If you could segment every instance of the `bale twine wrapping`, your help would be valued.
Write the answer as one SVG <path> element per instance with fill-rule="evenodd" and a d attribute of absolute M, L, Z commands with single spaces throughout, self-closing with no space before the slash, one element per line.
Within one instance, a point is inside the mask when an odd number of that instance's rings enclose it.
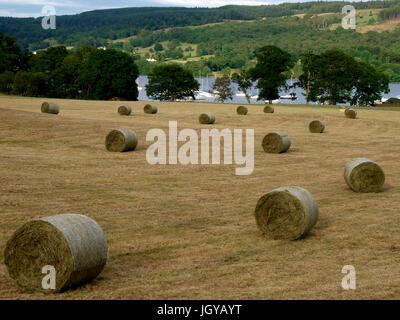
<path fill-rule="evenodd" d="M 346 118 L 352 119 L 356 119 L 357 115 L 357 111 L 354 109 L 350 108 L 346 108 L 345 110 L 345 114 Z"/>
<path fill-rule="evenodd" d="M 237 114 L 242 115 L 247 115 L 248 111 L 248 108 L 244 106 L 239 106 L 237 109 Z"/>
<path fill-rule="evenodd" d="M 59 112 L 59 106 L 56 104 L 55 103 L 43 102 L 41 108 L 41 112 L 43 113 L 54 114 L 58 114 Z"/>
<path fill-rule="evenodd" d="M 383 171 L 379 165 L 375 162 L 367 158 L 356 158 L 349 161 L 346 165 L 344 176 L 345 180 L 347 184 L 353 191 L 366 193 L 371 192 L 379 192 L 382 188 L 384 184 L 385 180 L 385 175 Z"/>
<path fill-rule="evenodd" d="M 199 120 L 200 124 L 213 124 L 215 121 L 215 115 L 209 112 L 205 112 L 207 113 L 204 113 L 199 116 Z"/>
<path fill-rule="evenodd" d="M 122 129 L 114 129 L 107 135 L 105 143 L 107 150 L 113 152 L 119 152 L 130 151 L 135 149 L 138 143 L 138 139 L 136 133 L 130 130 Z"/>
<path fill-rule="evenodd" d="M 123 105 L 125 106 L 120 106 L 118 109 L 118 113 L 121 115 L 129 116 L 131 114 L 132 110 L 130 106 L 129 106 Z"/>
<path fill-rule="evenodd" d="M 267 104 L 264 108 L 264 113 L 274 113 L 274 108 L 272 106 L 268 105 Z"/>
<path fill-rule="evenodd" d="M 317 203 L 313 197 L 306 189 L 299 187 L 282 187 L 269 192 L 260 198 L 256 206 L 255 215 L 257 226 L 266 237 L 276 240 L 295 240 L 306 235 L 314 226 L 318 219 L 319 210 Z"/>
<path fill-rule="evenodd" d="M 144 107 L 144 112 L 147 114 L 156 114 L 158 112 L 158 108 L 155 106 L 150 104 L 146 104 Z"/>
<path fill-rule="evenodd" d="M 325 124 L 321 121 L 317 120 L 313 120 L 315 121 L 310 122 L 309 127 L 310 132 L 313 133 L 323 133 L 325 129 Z"/>
<path fill-rule="evenodd" d="M 93 279 L 102 271 L 107 261 L 108 253 L 107 240 L 101 227 L 93 220 L 86 216 L 78 214 L 61 214 L 30 221 L 19 228 L 7 242 L 4 255 L 7 268 L 10 275 L 21 288 L 30 291 L 60 292 Z M 47 265 L 55 267 L 56 290 L 45 290 L 42 286 L 42 281 L 45 276 L 42 272 L 42 268 Z"/>
<path fill-rule="evenodd" d="M 267 134 L 264 138 L 262 142 L 262 146 L 265 152 L 268 153 L 282 153 L 288 151 L 291 145 L 291 141 L 289 136 L 285 133 L 280 131 L 276 132 L 274 132 Z"/>

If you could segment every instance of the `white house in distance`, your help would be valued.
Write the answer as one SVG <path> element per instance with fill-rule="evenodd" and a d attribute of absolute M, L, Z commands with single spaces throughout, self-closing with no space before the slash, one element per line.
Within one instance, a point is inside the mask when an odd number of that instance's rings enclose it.
<path fill-rule="evenodd" d="M 145 60 L 148 62 L 155 62 L 158 61 L 153 58 L 149 58 Z"/>

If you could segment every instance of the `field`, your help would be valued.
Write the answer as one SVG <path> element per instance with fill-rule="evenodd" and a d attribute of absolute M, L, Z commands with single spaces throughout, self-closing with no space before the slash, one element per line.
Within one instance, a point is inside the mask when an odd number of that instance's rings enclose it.
<path fill-rule="evenodd" d="M 143 102 L 131 102 L 134 116 L 122 117 L 115 112 L 120 102 L 65 100 L 55 100 L 62 110 L 58 116 L 39 113 L 43 99 L 0 97 L 0 299 L 400 299 L 399 265 L 400 261 L 400 171 L 399 167 L 400 141 L 400 112 L 388 110 L 360 110 L 358 120 L 346 119 L 339 108 L 288 106 L 275 106 L 275 114 L 264 114 L 260 105 L 249 106 L 249 116 L 239 116 L 235 114 L 236 104 L 158 103 L 159 113 L 155 115 L 143 114 Z M 3 254 L 6 242 L 16 228 L 28 220 L 60 213 L 82 213 L 94 218 L 104 230 L 109 243 L 109 259 L 104 271 L 95 281 L 61 294 L 22 293 L 7 274 Z M 217 118 L 214 128 L 255 128 L 255 170 L 250 176 L 235 176 L 236 165 L 149 165 L 146 160 L 146 132 L 155 127 L 168 132 L 168 120 L 178 120 L 178 129 L 191 128 L 198 130 L 211 127 L 198 124 L 198 115 L 205 111 L 214 112 Z M 257 229 L 253 214 L 258 199 L 271 189 L 289 185 L 303 186 L 312 193 L 319 205 L 320 215 L 318 223 L 306 238 L 295 242 L 266 240 Z M 352 192 L 344 182 L 343 174 L 346 161 L 361 156 L 376 160 L 386 172 L 386 189 L 382 193 L 360 194 Z M 124 153 L 109 153 L 104 148 L 105 135 L 115 127 L 135 130 L 140 142 L 136 151 Z M 276 130 L 285 130 L 292 138 L 292 148 L 285 154 L 265 154 L 260 143 L 265 134 Z M 343 265 L 353 265 L 357 273 L 357 289 L 345 291 L 341 286 Z M 315 118 L 324 121 L 327 128 L 324 134 L 308 133 L 308 123 Z"/>

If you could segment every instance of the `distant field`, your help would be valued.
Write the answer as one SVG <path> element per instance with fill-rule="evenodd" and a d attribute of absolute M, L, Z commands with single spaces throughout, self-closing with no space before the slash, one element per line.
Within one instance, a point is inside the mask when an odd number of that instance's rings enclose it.
<path fill-rule="evenodd" d="M 116 111 L 121 102 L 65 100 L 52 100 L 59 104 L 62 112 L 57 116 L 39 113 L 43 99 L 8 97 L 0 96 L 0 299 L 400 299 L 399 265 L 400 261 L 400 172 L 399 165 L 400 143 L 400 112 L 379 109 L 359 111 L 357 120 L 346 119 L 339 108 L 307 106 L 275 106 L 275 114 L 263 114 L 261 105 L 251 105 L 247 116 L 236 116 L 236 105 L 227 104 L 179 103 L 157 103 L 160 112 L 155 115 L 143 114 L 144 102 L 122 102 L 133 106 L 133 117 L 120 117 Z M 60 213 L 82 213 L 94 218 L 104 230 L 109 244 L 109 260 L 103 272 L 95 281 L 65 293 L 52 295 L 22 293 L 7 274 L 3 256 L 6 241 L 21 224 L 31 219 Z M 168 132 L 168 120 L 178 120 L 178 129 L 191 128 L 198 130 L 211 127 L 198 124 L 198 115 L 206 110 L 215 113 L 217 120 L 213 128 L 255 128 L 255 170 L 250 176 L 234 176 L 235 165 L 163 165 L 150 166 L 146 160 L 146 149 L 151 143 L 144 140 L 149 129 L 158 128 Z M 267 240 L 258 232 L 253 214 L 258 199 L 273 188 L 292 185 L 302 186 L 312 193 L 319 205 L 320 215 L 317 225 L 305 239 L 292 242 Z M 357 194 L 348 189 L 343 177 L 345 163 L 353 158 L 363 156 L 377 161 L 385 171 L 387 184 L 383 193 Z M 139 139 L 138 150 L 126 153 L 109 153 L 104 148 L 105 135 L 115 127 L 135 130 Z M 288 153 L 276 155 L 263 153 L 261 144 L 264 134 L 277 130 L 287 131 L 292 140 L 292 147 Z M 343 265 L 354 265 L 357 273 L 357 290 L 344 291 L 341 286 Z M 315 118 L 325 122 L 327 130 L 323 135 L 308 133 L 308 123 Z"/>

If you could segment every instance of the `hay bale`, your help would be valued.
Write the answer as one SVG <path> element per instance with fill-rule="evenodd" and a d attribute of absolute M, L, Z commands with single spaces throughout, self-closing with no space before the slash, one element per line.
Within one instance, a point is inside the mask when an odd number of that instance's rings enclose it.
<path fill-rule="evenodd" d="M 323 133 L 325 129 L 325 124 L 321 121 L 317 120 L 313 120 L 315 121 L 310 122 L 309 127 L 310 132 L 313 133 Z"/>
<path fill-rule="evenodd" d="M 132 110 L 130 106 L 129 106 L 123 105 L 125 106 L 120 106 L 118 109 L 118 113 L 121 115 L 129 116 L 131 114 Z"/>
<path fill-rule="evenodd" d="M 274 132 L 267 134 L 264 138 L 262 142 L 262 146 L 265 152 L 268 153 L 283 153 L 289 150 L 291 143 L 290 137 L 285 133 L 280 131 L 276 132 Z"/>
<path fill-rule="evenodd" d="M 313 228 L 317 221 L 319 212 L 318 206 L 314 198 L 306 189 L 299 187 L 282 187 L 269 192 L 259 199 L 256 207 L 255 214 L 256 222 L 258 227 L 265 236 L 271 239 L 280 240 L 295 240 L 306 235 Z"/>
<path fill-rule="evenodd" d="M 274 113 L 274 108 L 272 106 L 268 105 L 267 104 L 264 108 L 264 113 Z"/>
<path fill-rule="evenodd" d="M 86 216 L 78 214 L 62 214 L 30 221 L 19 228 L 7 242 L 4 255 L 7 268 L 10 275 L 22 289 L 33 291 L 44 291 L 42 287 L 42 279 L 46 276 L 42 272 L 42 268 L 47 265 L 54 266 L 56 273 L 56 289 L 46 291 L 59 292 L 94 279 L 103 269 L 106 263 L 108 254 L 107 240 L 101 227 L 93 220 Z"/>
<path fill-rule="evenodd" d="M 375 162 L 367 158 L 356 158 L 349 161 L 346 165 L 344 176 L 345 180 L 347 184 L 353 191 L 366 193 L 371 192 L 379 192 L 382 188 L 384 184 L 385 180 L 385 175 L 383 171 L 379 165 Z"/>
<path fill-rule="evenodd" d="M 215 115 L 209 112 L 205 112 L 207 113 L 204 113 L 199 116 L 199 120 L 200 124 L 213 124 L 215 121 Z"/>
<path fill-rule="evenodd" d="M 345 114 L 346 118 L 352 119 L 356 119 L 357 115 L 357 111 L 354 109 L 350 108 L 346 108 L 345 110 Z"/>
<path fill-rule="evenodd" d="M 114 129 L 107 135 L 105 143 L 107 150 L 113 152 L 119 152 L 130 151 L 135 149 L 138 143 L 138 139 L 136 133 L 130 130 L 122 129 Z"/>
<path fill-rule="evenodd" d="M 144 107 L 144 112 L 147 114 L 156 114 L 158 112 L 158 108 L 155 106 L 150 104 L 146 104 Z"/>
<path fill-rule="evenodd" d="M 237 109 L 237 114 L 242 115 L 247 115 L 248 111 L 248 108 L 244 106 L 239 106 Z"/>
<path fill-rule="evenodd" d="M 58 114 L 59 112 L 59 106 L 56 104 L 55 103 L 43 102 L 41 108 L 41 112 L 43 113 L 54 114 Z"/>

